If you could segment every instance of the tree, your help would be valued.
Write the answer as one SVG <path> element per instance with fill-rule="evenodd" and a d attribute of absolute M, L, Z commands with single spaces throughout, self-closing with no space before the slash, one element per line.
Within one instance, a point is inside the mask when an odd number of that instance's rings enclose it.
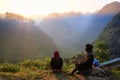
<path fill-rule="evenodd" d="M 102 62 L 106 61 L 110 59 L 109 56 L 110 51 L 107 44 L 104 42 L 96 42 L 94 46 L 94 54 L 97 59 L 101 62 Z"/>
<path fill-rule="evenodd" d="M 5 14 L 6 18 L 12 18 L 24 20 L 25 18 L 22 16 L 14 13 L 6 12 Z"/>

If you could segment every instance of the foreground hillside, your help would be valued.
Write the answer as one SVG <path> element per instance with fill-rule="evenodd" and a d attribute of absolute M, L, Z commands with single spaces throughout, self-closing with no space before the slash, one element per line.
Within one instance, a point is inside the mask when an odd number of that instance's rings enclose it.
<path fill-rule="evenodd" d="M 40 70 L 35 72 L 22 73 L 24 72 L 12 74 L 13 73 L 3 73 L 5 74 L 1 73 L 0 76 L 0 80 L 112 80 L 114 79 L 110 79 L 107 77 L 103 77 L 89 76 L 85 76 L 77 74 L 74 75 L 76 76 L 70 76 L 65 74 L 67 73 L 61 73 L 63 72 L 59 73 L 54 73 L 50 70 L 41 70 L 43 71 Z"/>
<path fill-rule="evenodd" d="M 90 75 L 86 76 L 75 73 L 74 76 L 70 76 L 66 74 L 68 73 L 74 68 L 74 64 L 73 63 L 69 64 L 65 62 L 67 61 L 64 61 L 64 64 L 62 68 L 63 68 L 63 72 L 57 73 L 53 73 L 51 69 L 49 64 L 50 60 L 50 58 L 46 57 L 48 58 L 46 58 L 43 60 L 39 59 L 31 60 L 26 60 L 16 64 L 14 63 L 9 62 L 5 62 L 0 64 L 0 80 L 118 80 L 119 78 L 118 73 L 116 74 L 111 73 L 113 72 L 108 72 L 107 71 L 106 76 L 100 76 Z M 118 72 L 120 71 L 115 71 Z"/>

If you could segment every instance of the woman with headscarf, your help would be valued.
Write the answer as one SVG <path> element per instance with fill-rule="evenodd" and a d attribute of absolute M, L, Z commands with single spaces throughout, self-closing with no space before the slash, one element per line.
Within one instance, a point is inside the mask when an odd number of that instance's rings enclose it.
<path fill-rule="evenodd" d="M 54 57 L 51 58 L 51 60 L 50 64 L 53 70 L 53 71 L 57 72 L 62 70 L 63 62 L 61 57 L 60 56 L 58 51 L 55 51 L 54 53 Z"/>

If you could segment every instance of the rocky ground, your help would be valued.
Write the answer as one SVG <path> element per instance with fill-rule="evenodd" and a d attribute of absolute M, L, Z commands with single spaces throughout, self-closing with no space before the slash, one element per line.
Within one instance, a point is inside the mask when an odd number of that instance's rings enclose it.
<path fill-rule="evenodd" d="M 54 73 L 51 71 L 49 71 L 45 70 L 47 71 L 40 70 L 42 71 L 38 71 L 37 73 L 29 73 L 29 75 L 26 73 L 19 73 L 19 75 L 17 74 L 12 73 L 14 74 L 3 74 L 5 75 L 1 74 L 0 75 L 0 80 L 113 80 L 108 77 L 110 76 L 96 75 L 90 75 L 86 76 L 82 75 L 76 73 L 72 76 L 67 75 L 67 72 Z M 115 78 L 114 80 L 116 80 Z"/>

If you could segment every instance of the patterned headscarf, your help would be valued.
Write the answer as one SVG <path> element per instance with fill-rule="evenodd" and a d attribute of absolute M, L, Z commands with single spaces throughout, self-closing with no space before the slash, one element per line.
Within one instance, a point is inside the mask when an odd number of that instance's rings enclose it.
<path fill-rule="evenodd" d="M 59 58 L 60 58 L 59 52 L 57 51 L 54 52 L 54 57 Z"/>

